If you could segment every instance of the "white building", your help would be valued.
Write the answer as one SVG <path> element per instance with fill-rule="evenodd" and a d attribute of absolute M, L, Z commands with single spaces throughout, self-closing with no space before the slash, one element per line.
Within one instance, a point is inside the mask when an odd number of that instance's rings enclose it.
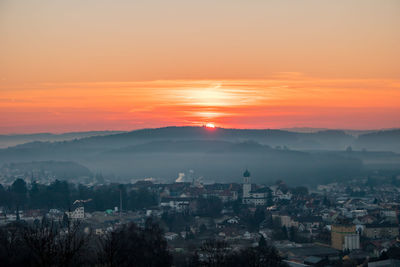
<path fill-rule="evenodd" d="M 75 208 L 75 210 L 71 212 L 66 212 L 67 216 L 69 217 L 67 218 L 74 219 L 84 219 L 85 217 L 84 207 L 82 206 Z"/>
<path fill-rule="evenodd" d="M 343 250 L 353 250 L 360 249 L 360 239 L 358 234 L 348 234 L 350 235 L 345 235 L 344 238 Z"/>
<path fill-rule="evenodd" d="M 244 176 L 243 191 L 243 199 L 251 197 L 250 196 L 250 194 L 252 186 L 250 182 L 250 173 L 246 168 L 246 170 L 243 175 Z"/>
<path fill-rule="evenodd" d="M 182 212 L 187 210 L 189 209 L 190 199 L 191 198 L 166 198 L 161 200 L 160 205 L 162 207 L 168 207 L 178 212 Z"/>
<path fill-rule="evenodd" d="M 285 193 L 283 193 L 281 189 L 276 188 L 275 190 L 272 190 L 272 194 L 273 196 L 275 201 L 278 200 L 290 200 L 292 198 L 292 194 L 288 191 Z"/>
<path fill-rule="evenodd" d="M 178 238 L 179 235 L 176 233 L 172 232 L 168 232 L 164 234 L 165 239 L 169 241 L 171 241 L 177 238 Z"/>
<path fill-rule="evenodd" d="M 266 205 L 267 200 L 268 188 L 262 188 L 258 190 L 253 191 L 252 189 L 252 185 L 250 181 L 250 173 L 246 168 L 246 170 L 243 175 L 244 179 L 243 188 L 242 202 L 243 204 L 262 205 Z"/>

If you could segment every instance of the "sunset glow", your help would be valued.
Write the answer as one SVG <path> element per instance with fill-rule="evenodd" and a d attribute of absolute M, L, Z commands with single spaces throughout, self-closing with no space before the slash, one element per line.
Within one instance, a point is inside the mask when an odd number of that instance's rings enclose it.
<path fill-rule="evenodd" d="M 315 127 L 364 129 L 372 127 L 379 128 L 388 128 L 400 125 L 400 84 L 400 80 L 348 79 L 320 79 L 298 74 L 281 78 L 277 77 L 266 80 L 193 81 L 189 80 L 170 81 L 93 83 L 46 83 L 30 84 L 13 88 L 1 88 L 0 111 L 0 132 L 24 132 L 47 131 L 62 132 L 66 131 L 115 129 L 126 130 L 174 125 L 187 125 L 200 126 L 207 122 L 217 123 L 220 127 L 237 128 L 278 128 L 311 126 Z"/>
<path fill-rule="evenodd" d="M 248 128 L 314 127 L 321 128 L 349 128 L 360 129 L 400 127 L 400 31 L 399 1 L 352 0 L 345 3 L 318 1 L 243 1 L 120 1 L 57 1 L 45 0 L 39 4 L 35 1 L 18 1 L 4 0 L 0 5 L 0 36 L 5 36 L 0 45 L 0 133 L 56 132 L 100 130 L 127 130 L 174 125 L 202 125 L 211 122 L 219 127 Z"/>

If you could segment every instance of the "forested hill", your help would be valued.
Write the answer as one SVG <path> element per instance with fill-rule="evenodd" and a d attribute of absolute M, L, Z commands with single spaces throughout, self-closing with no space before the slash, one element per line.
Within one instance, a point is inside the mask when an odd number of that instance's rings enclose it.
<path fill-rule="evenodd" d="M 400 129 L 395 130 L 379 131 L 361 135 L 358 137 L 355 143 L 355 147 L 366 148 L 372 150 L 379 150 L 400 152 Z"/>
<path fill-rule="evenodd" d="M 312 183 L 342 179 L 356 175 L 361 175 L 365 169 L 365 162 L 371 162 L 380 168 L 389 166 L 392 170 L 399 162 L 398 153 L 373 153 L 369 150 L 380 150 L 379 144 L 374 147 L 370 143 L 377 144 L 381 133 L 373 140 L 365 143 L 363 134 L 357 138 L 342 131 L 324 131 L 313 133 L 300 133 L 277 130 L 247 130 L 195 127 L 167 127 L 156 129 L 148 129 L 103 136 L 97 136 L 62 142 L 34 142 L 0 150 L 0 163 L 39 161 L 73 161 L 88 167 L 94 173 L 113 174 L 121 178 L 143 178 L 147 177 L 160 178 L 170 181 L 176 179 L 179 173 L 194 170 L 197 176 L 201 176 L 208 181 L 240 181 L 240 175 L 245 167 L 252 169 L 254 182 L 266 182 L 282 179 L 295 183 L 306 182 Z M 396 151 L 398 144 L 392 144 L 391 150 Z M 395 141 L 399 132 L 393 131 Z M 354 153 L 363 149 L 362 153 Z M 347 149 L 350 153 L 344 153 Z"/>
<path fill-rule="evenodd" d="M 89 137 L 94 136 L 101 136 L 121 133 L 123 132 L 119 131 L 90 131 L 88 132 L 72 132 L 59 134 L 47 133 L 20 134 L 16 134 L 0 135 L 0 148 L 4 148 L 21 144 L 29 142 L 39 141 L 44 142 L 49 141 L 53 142 L 58 141 L 64 141 Z"/>

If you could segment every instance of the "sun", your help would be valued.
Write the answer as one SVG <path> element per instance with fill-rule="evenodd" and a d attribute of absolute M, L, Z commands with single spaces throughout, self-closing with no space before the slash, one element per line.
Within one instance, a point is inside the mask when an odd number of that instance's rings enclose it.
<path fill-rule="evenodd" d="M 206 123 L 205 127 L 206 126 L 208 128 L 215 128 L 215 125 L 212 123 Z"/>

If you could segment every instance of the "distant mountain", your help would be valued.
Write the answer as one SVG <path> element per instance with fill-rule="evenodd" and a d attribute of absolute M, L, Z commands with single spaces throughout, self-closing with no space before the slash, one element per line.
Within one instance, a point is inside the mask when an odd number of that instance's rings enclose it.
<path fill-rule="evenodd" d="M 294 127 L 292 128 L 282 128 L 281 130 L 292 132 L 305 133 L 314 133 L 324 131 L 328 131 L 333 129 L 323 128 L 301 127 Z M 336 129 L 344 132 L 346 132 L 345 133 L 356 137 L 360 135 L 377 132 L 380 131 L 387 131 L 394 130 L 394 129 L 374 130 L 362 130 L 342 129 Z"/>
<path fill-rule="evenodd" d="M 281 128 L 280 130 L 292 132 L 305 133 L 315 133 L 321 131 L 326 131 L 331 129 L 325 128 L 321 128 L 303 127 L 293 127 L 291 128 Z"/>
<path fill-rule="evenodd" d="M 296 149 L 344 149 L 356 139 L 353 136 L 345 134 L 343 131 L 331 130 L 312 133 L 298 133 L 272 129 L 261 130 L 247 129 L 229 129 L 219 128 L 211 129 L 203 127 L 164 127 L 166 128 L 149 129 L 145 129 L 108 136 L 87 138 L 80 140 L 80 145 L 87 145 L 91 146 L 94 144 L 98 145 L 101 141 L 102 146 L 109 147 L 132 145 L 153 141 L 170 140 L 222 140 L 236 142 L 240 142 L 250 140 L 274 147 L 277 146 L 284 146 Z"/>
<path fill-rule="evenodd" d="M 380 150 L 389 151 L 393 151 L 400 152 L 400 129 L 394 129 L 396 130 L 391 130 L 374 132 L 362 135 L 359 136 L 355 143 L 355 147 L 359 149 Z"/>
<path fill-rule="evenodd" d="M 170 181 L 175 179 L 179 173 L 194 170 L 197 176 L 201 176 L 208 181 L 240 181 L 243 168 L 250 168 L 256 182 L 270 182 L 281 179 L 295 183 L 313 183 L 336 180 L 361 175 L 372 168 L 396 169 L 400 164 L 399 154 L 386 152 L 369 152 L 375 150 L 397 151 L 397 144 L 387 145 L 398 140 L 399 132 L 393 131 L 362 135 L 356 137 L 339 130 L 330 130 L 311 133 L 299 133 L 280 130 L 252 130 L 194 127 L 167 127 L 155 129 L 147 129 L 101 136 L 94 136 L 62 142 L 32 142 L 0 150 L 0 163 L 55 160 L 60 161 L 73 161 L 88 167 L 91 171 L 115 175 L 116 179 L 126 179 L 152 177 Z M 359 151 L 364 147 L 368 151 Z M 354 149 L 347 149 L 350 145 Z"/>
<path fill-rule="evenodd" d="M 20 134 L 0 135 L 0 148 L 4 148 L 21 144 L 29 142 L 40 141 L 44 142 L 47 141 L 65 141 L 82 138 L 94 136 L 101 136 L 113 134 L 118 134 L 123 132 L 121 131 L 91 131 L 87 132 L 74 132 L 58 134 L 46 133 L 24 134 Z"/>

